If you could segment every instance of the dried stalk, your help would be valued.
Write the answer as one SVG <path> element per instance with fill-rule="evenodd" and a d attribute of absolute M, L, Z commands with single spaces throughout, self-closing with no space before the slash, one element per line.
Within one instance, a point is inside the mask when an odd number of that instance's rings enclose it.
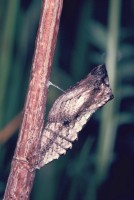
<path fill-rule="evenodd" d="M 24 115 L 20 132 L 15 152 L 12 163 L 11 170 L 8 181 L 4 197 L 4 200 L 10 200 L 8 199 L 18 200 L 22 199 L 25 200 L 29 199 L 30 191 L 31 191 L 35 175 L 35 171 L 34 167 L 31 163 L 33 162 L 32 158 L 32 154 L 36 155 L 36 159 L 37 161 L 38 153 L 37 148 L 39 139 L 42 131 L 44 120 L 44 111 L 46 103 L 47 97 L 47 83 L 49 79 L 53 57 L 56 41 L 62 7 L 63 0 L 43 0 L 42 11 L 38 33 L 35 52 L 31 74 L 31 77 L 29 85 L 28 93 L 24 110 Z"/>

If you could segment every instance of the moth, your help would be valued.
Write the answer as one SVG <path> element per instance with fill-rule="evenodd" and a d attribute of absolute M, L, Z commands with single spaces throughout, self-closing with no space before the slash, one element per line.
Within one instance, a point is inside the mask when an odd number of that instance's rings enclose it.
<path fill-rule="evenodd" d="M 67 149 L 72 148 L 72 142 L 78 138 L 78 133 L 83 127 L 87 122 L 91 116 L 97 109 L 101 107 L 114 97 L 111 90 L 105 65 L 99 65 L 92 70 L 87 76 L 87 77 L 79 82 L 73 87 L 69 89 L 56 100 L 51 109 L 49 113 L 46 125 L 41 137 L 39 151 L 40 151 L 39 156 L 38 164 L 35 168 L 40 168 L 54 159 L 58 159 L 60 155 L 66 153 Z"/>

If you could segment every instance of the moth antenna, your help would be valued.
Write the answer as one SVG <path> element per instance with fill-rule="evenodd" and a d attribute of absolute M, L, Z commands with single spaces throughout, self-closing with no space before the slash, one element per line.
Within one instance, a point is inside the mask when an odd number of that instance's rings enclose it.
<path fill-rule="evenodd" d="M 52 86 L 53 86 L 58 89 L 64 93 L 65 93 L 65 91 L 61 89 L 61 88 L 49 81 L 48 80 L 47 87 Z"/>

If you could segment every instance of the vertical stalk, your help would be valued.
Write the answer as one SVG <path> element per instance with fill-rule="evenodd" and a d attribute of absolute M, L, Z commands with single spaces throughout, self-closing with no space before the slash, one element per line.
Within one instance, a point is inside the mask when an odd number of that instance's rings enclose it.
<path fill-rule="evenodd" d="M 42 12 L 40 20 L 40 24 L 38 32 L 35 53 L 32 66 L 31 77 L 25 106 L 24 111 L 24 115 L 20 132 L 14 156 L 12 163 L 11 170 L 8 181 L 4 197 L 4 200 L 12 199 L 17 200 L 21 199 L 25 200 L 29 199 L 30 191 L 31 191 L 35 175 L 33 155 L 35 156 L 35 161 L 38 157 L 37 147 L 41 132 L 43 127 L 44 119 L 44 111 L 46 103 L 47 97 L 47 83 L 49 79 L 51 68 L 55 47 L 59 25 L 59 22 L 62 8 L 62 4 L 63 0 L 43 0 L 42 8 Z"/>
<path fill-rule="evenodd" d="M 100 130 L 98 142 L 97 156 L 96 165 L 96 172 L 93 184 L 91 189 L 92 195 L 90 192 L 89 197 L 92 197 L 92 200 L 96 200 L 97 189 L 104 179 L 106 178 L 108 171 L 110 165 L 113 157 L 113 151 L 115 142 L 117 123 L 115 116 L 115 113 L 114 113 L 117 102 L 116 101 L 116 80 L 117 68 L 116 70 L 117 57 L 118 41 L 120 22 L 121 0 L 110 0 L 109 8 L 108 25 L 107 50 L 106 48 L 106 51 L 107 55 L 106 60 L 107 72 L 108 70 L 110 84 L 114 94 L 115 98 L 113 101 L 106 105 L 103 109 L 100 124 Z"/>
<path fill-rule="evenodd" d="M 98 161 L 97 165 L 98 167 L 98 181 L 100 178 L 100 182 L 107 175 L 108 169 L 112 159 L 113 150 L 115 141 L 116 131 L 116 122 L 114 114 L 116 114 L 114 112 L 116 105 L 116 99 L 107 105 L 105 107 L 103 110 L 101 118 L 100 136 L 99 140 L 98 149 L 98 157 L 97 155 Z M 117 70 L 116 65 L 117 59 L 118 43 L 118 39 L 120 23 L 120 16 L 121 0 L 114 1 L 112 0 L 110 1 L 109 10 L 109 24 L 108 33 L 107 44 L 107 48 L 106 52 L 107 52 L 106 64 L 109 76 L 110 84 L 114 94 L 116 98 L 116 78 Z"/>

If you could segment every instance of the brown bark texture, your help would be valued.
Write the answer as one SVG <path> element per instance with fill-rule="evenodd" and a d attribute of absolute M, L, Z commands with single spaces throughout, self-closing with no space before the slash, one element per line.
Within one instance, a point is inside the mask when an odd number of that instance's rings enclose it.
<path fill-rule="evenodd" d="M 19 136 L 16 148 L 11 167 L 11 171 L 9 176 L 5 193 L 4 200 L 18 200 L 22 199 L 25 200 L 29 199 L 29 197 L 32 187 L 34 179 L 36 172 L 33 163 L 34 163 L 32 155 L 34 155 L 36 161 L 38 156 L 38 152 L 37 148 L 39 139 L 41 135 L 44 122 L 44 113 L 47 97 L 47 83 L 49 79 L 51 68 L 55 47 L 59 25 L 60 18 L 62 7 L 63 0 L 43 0 L 42 5 L 42 10 L 36 44 L 31 73 L 30 80 L 26 102 L 24 109 L 24 114 Z"/>

